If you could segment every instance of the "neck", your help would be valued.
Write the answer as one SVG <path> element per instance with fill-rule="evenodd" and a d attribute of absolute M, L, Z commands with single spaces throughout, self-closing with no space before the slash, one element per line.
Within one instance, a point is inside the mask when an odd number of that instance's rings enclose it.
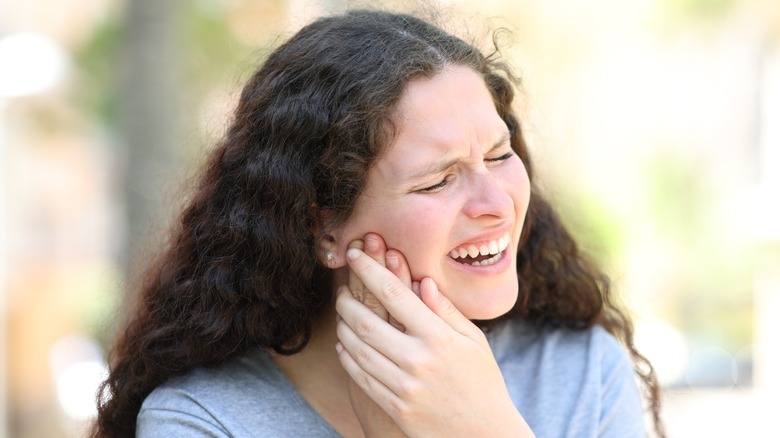
<path fill-rule="evenodd" d="M 343 436 L 362 436 L 362 431 L 352 408 L 349 396 L 349 377 L 339 361 L 335 346 L 338 341 L 336 334 L 336 309 L 332 307 L 313 324 L 311 339 L 305 348 L 299 353 L 289 356 L 272 355 L 273 360 L 312 408 Z"/>
<path fill-rule="evenodd" d="M 338 341 L 336 334 L 336 314 L 334 308 L 330 308 L 313 324 L 311 337 L 305 348 L 298 353 L 289 356 L 271 355 L 280 368 L 297 387 L 298 381 L 303 381 L 314 375 L 327 375 L 327 381 L 343 381 L 346 386 L 348 376 L 341 366 L 336 353 L 335 346 Z"/>

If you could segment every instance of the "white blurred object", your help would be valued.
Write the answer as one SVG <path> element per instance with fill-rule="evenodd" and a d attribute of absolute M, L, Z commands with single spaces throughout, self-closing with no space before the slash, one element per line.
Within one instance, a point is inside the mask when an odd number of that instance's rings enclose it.
<path fill-rule="evenodd" d="M 678 382 L 683 376 L 686 367 L 688 347 L 684 337 L 680 331 L 671 325 L 659 319 L 652 318 L 638 321 L 636 325 L 635 336 L 635 346 L 651 363 L 656 371 L 660 384 L 665 386 Z"/>
<path fill-rule="evenodd" d="M 59 340 L 52 348 L 50 352 L 50 364 L 53 378 L 57 388 L 57 396 L 63 411 L 73 420 L 87 420 L 95 417 L 97 413 L 96 406 L 97 390 L 100 384 L 108 376 L 108 369 L 102 358 L 101 349 L 93 339 L 82 335 L 70 335 Z"/>
<path fill-rule="evenodd" d="M 80 362 L 69 367 L 64 371 L 57 382 L 57 393 L 60 404 L 68 416 L 75 419 L 90 419 L 96 417 L 97 413 L 96 404 L 96 396 L 99 385 L 108 375 L 107 367 L 103 363 L 93 362 Z"/>
<path fill-rule="evenodd" d="M 56 42 L 42 35 L 33 33 L 18 33 L 3 37 L 0 41 L 0 97 L 15 97 L 39 93 L 52 88 L 64 78 L 69 68 L 69 57 L 63 48 Z"/>

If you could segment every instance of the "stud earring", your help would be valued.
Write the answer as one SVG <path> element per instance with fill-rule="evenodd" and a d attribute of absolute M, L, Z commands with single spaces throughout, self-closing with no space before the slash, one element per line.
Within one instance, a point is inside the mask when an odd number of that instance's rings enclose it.
<path fill-rule="evenodd" d="M 334 260 L 334 255 L 332 251 L 327 251 L 325 255 L 326 259 L 328 263 L 332 263 Z"/>

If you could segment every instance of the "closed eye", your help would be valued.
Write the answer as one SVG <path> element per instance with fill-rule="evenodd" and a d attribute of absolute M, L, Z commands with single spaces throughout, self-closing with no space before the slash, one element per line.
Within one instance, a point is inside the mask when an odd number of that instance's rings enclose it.
<path fill-rule="evenodd" d="M 514 155 L 514 152 L 510 152 L 495 158 L 486 158 L 485 161 L 490 162 L 497 162 L 504 161 L 508 159 Z"/>
<path fill-rule="evenodd" d="M 435 185 L 415 190 L 416 193 L 430 193 L 435 192 L 440 189 L 446 186 L 451 180 L 453 176 L 448 176 Z M 492 163 L 502 162 L 510 158 L 515 155 L 514 151 L 510 151 L 498 157 L 492 158 L 485 158 L 484 161 Z"/>
<path fill-rule="evenodd" d="M 416 190 L 415 192 L 422 193 L 427 193 L 434 192 L 439 189 L 443 188 L 445 186 L 450 182 L 451 178 L 452 177 L 445 177 L 442 181 L 432 186 Z"/>

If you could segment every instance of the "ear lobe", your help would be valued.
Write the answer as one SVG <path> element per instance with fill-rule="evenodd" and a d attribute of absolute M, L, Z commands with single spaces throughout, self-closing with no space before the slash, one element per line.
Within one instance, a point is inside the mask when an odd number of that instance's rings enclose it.
<path fill-rule="evenodd" d="M 328 225 L 331 221 L 333 212 L 326 209 L 322 209 L 315 205 L 311 207 L 316 211 L 315 215 L 316 219 L 312 231 L 315 241 L 317 258 L 324 266 L 330 269 L 336 269 L 346 265 L 346 261 L 344 255 L 339 251 L 338 239 L 333 231 L 329 232 L 330 227 Z"/>
<path fill-rule="evenodd" d="M 317 248 L 316 251 L 318 260 L 326 267 L 330 269 L 334 269 L 339 268 L 345 265 L 345 261 L 342 254 L 341 255 L 338 249 L 338 244 L 336 239 L 332 234 L 328 234 L 316 238 L 316 244 Z"/>

